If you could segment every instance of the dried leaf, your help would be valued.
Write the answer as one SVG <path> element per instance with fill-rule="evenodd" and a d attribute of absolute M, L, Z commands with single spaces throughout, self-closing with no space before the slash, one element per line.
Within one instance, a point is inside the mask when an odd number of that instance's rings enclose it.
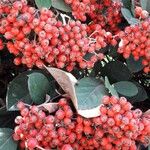
<path fill-rule="evenodd" d="M 40 109 L 48 111 L 50 113 L 51 113 L 55 112 L 58 108 L 58 103 L 44 103 L 40 105 L 39 106 Z"/>
<path fill-rule="evenodd" d="M 51 74 L 58 83 L 67 94 L 69 95 L 73 102 L 76 109 L 78 109 L 77 100 L 77 99 L 74 86 L 77 82 L 77 80 L 72 74 L 61 70 L 56 68 L 50 67 L 45 67 Z"/>

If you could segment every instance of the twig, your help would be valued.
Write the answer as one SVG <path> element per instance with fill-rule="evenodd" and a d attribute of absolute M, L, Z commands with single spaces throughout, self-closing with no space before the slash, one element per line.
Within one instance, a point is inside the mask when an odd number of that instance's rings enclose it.
<path fill-rule="evenodd" d="M 61 12 L 60 16 L 62 17 L 63 25 L 66 25 L 67 24 L 66 19 L 67 18 L 70 20 L 68 21 L 69 23 L 71 19 L 70 18 L 70 17 L 65 14 L 62 14 Z"/>

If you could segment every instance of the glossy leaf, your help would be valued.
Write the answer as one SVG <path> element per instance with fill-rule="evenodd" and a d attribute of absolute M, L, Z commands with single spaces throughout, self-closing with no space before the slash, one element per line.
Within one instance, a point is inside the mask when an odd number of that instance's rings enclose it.
<path fill-rule="evenodd" d="M 133 103 L 134 102 L 140 102 L 146 100 L 148 97 L 147 93 L 144 88 L 144 87 L 139 84 L 140 83 L 134 82 L 133 82 L 136 86 L 138 88 L 138 92 L 135 96 L 131 97 L 130 97 L 127 99 Z"/>
<path fill-rule="evenodd" d="M 52 2 L 52 6 L 55 8 L 65 12 L 71 12 L 72 11 L 69 5 L 68 5 L 63 1 L 65 0 L 51 0 Z"/>
<path fill-rule="evenodd" d="M 28 76 L 29 77 L 28 80 L 28 87 L 30 95 L 34 103 L 39 104 L 43 103 L 45 100 L 46 94 L 50 93 L 48 92 L 51 91 L 51 86 L 47 78 L 47 77 L 40 73 L 33 73 Z"/>
<path fill-rule="evenodd" d="M 21 100 L 25 102 L 26 103 L 31 104 L 32 102 L 31 98 L 29 94 L 27 80 L 28 82 L 28 76 L 26 76 L 32 73 L 32 71 L 28 71 L 26 72 L 25 72 L 19 75 L 10 82 L 8 86 L 6 98 L 6 104 L 7 110 L 12 111 L 17 110 L 16 105 L 19 100 Z"/>
<path fill-rule="evenodd" d="M 92 78 L 86 77 L 88 78 L 84 78 L 79 81 L 78 84 L 75 85 L 75 89 L 78 101 L 78 109 L 81 110 L 93 109 L 94 108 L 100 106 L 102 97 L 105 95 L 107 95 L 107 91 L 104 85 L 103 81 Z"/>
<path fill-rule="evenodd" d="M 37 6 L 39 9 L 45 7 L 49 9 L 50 8 L 52 4 L 51 0 L 35 0 L 35 2 Z"/>
<path fill-rule="evenodd" d="M 126 65 L 119 61 L 112 61 L 108 63 L 107 63 L 102 70 L 102 74 L 103 76 L 107 76 L 111 84 L 112 83 L 120 81 L 126 81 L 130 79 L 131 79 L 132 75 L 130 71 L 127 67 Z"/>
<path fill-rule="evenodd" d="M 126 8 L 121 8 L 121 12 L 124 17 L 130 25 L 134 25 L 139 23 L 140 21 L 132 16 L 131 12 Z"/>
<path fill-rule="evenodd" d="M 0 150 L 17 150 L 17 144 L 12 138 L 13 130 L 8 128 L 0 128 Z"/>
<path fill-rule="evenodd" d="M 138 93 L 138 89 L 134 83 L 127 81 L 120 81 L 122 82 L 118 82 L 114 84 L 114 86 L 117 92 L 122 95 L 125 96 L 131 97 L 136 95 Z"/>

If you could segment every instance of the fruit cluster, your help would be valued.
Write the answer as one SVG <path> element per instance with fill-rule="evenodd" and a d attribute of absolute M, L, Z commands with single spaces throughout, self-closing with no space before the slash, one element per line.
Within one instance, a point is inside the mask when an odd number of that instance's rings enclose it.
<path fill-rule="evenodd" d="M 121 3 L 120 1 L 106 0 L 96 1 L 98 0 L 65 0 L 66 3 L 70 5 L 71 5 L 72 11 L 73 16 L 77 19 L 78 19 L 82 21 L 86 21 L 88 15 L 92 20 L 92 24 L 100 24 L 105 30 L 113 32 L 117 32 L 119 30 L 118 25 L 121 21 L 121 17 L 120 13 L 121 7 Z"/>
<path fill-rule="evenodd" d="M 119 36 L 121 40 L 119 44 L 119 47 L 118 52 L 123 54 L 124 58 L 128 59 L 130 55 L 134 55 L 133 56 L 135 60 L 139 60 L 139 58 L 141 58 L 143 59 L 142 63 L 144 67 L 144 72 L 146 73 L 150 72 L 150 20 L 146 20 L 144 21 L 143 21 L 139 24 L 133 26 L 129 26 L 125 28 L 125 30 L 120 32 L 119 35 Z"/>
<path fill-rule="evenodd" d="M 22 0 L 20 1 L 16 1 L 9 5 L 6 3 L 0 5 L 0 33 L 4 35 L 7 40 L 11 40 L 7 43 L 7 47 L 10 52 L 16 56 L 14 63 L 17 65 L 22 64 L 26 64 L 30 69 L 35 65 L 40 68 L 45 64 L 47 65 L 54 66 L 60 68 L 66 68 L 69 72 L 73 69 L 75 65 L 77 65 L 82 68 L 91 68 L 97 60 L 103 59 L 103 54 L 101 53 L 97 54 L 99 49 L 105 47 L 107 42 L 107 32 L 100 27 L 96 27 L 99 29 L 96 32 L 100 33 L 94 38 L 90 37 L 87 31 L 87 25 L 83 24 L 79 21 L 75 21 L 69 20 L 67 24 L 65 19 L 66 15 L 61 14 L 63 22 L 59 21 L 56 16 L 52 11 L 45 8 L 38 10 L 28 5 L 26 0 Z M 85 60 L 84 57 L 87 53 L 93 53 L 94 56 L 88 61 Z"/>
<path fill-rule="evenodd" d="M 87 119 L 75 114 L 72 110 L 66 98 L 61 98 L 58 103 L 59 107 L 57 111 L 53 114 L 48 114 L 44 111 L 40 110 L 38 106 L 32 106 L 29 108 L 25 107 L 24 103 L 20 102 L 17 105 L 20 111 L 21 115 L 16 117 L 15 122 L 17 125 L 14 130 L 14 134 L 13 136 L 14 140 L 20 141 L 20 146 L 22 149 L 27 148 L 31 150 L 35 148 L 43 150 L 48 150 L 52 148 L 56 148 L 63 150 L 72 150 L 97 149 L 101 148 L 103 150 L 136 150 L 136 141 L 141 142 L 147 145 L 147 140 L 150 136 L 150 120 L 142 115 L 142 111 L 139 109 L 131 110 L 132 106 L 123 96 L 119 99 L 115 97 L 103 96 L 103 104 L 100 108 L 101 115 L 95 118 Z"/>

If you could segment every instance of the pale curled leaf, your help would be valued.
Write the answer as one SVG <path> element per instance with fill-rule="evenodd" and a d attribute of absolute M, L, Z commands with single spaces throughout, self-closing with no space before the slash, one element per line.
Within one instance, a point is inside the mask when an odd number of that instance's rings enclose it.
<path fill-rule="evenodd" d="M 39 108 L 40 109 L 48 111 L 50 113 L 51 113 L 55 112 L 58 108 L 58 103 L 44 103 L 38 106 Z"/>
<path fill-rule="evenodd" d="M 50 73 L 62 88 L 71 98 L 73 102 L 76 109 L 78 109 L 77 100 L 76 96 L 75 91 L 74 85 L 77 83 L 77 79 L 70 73 L 66 72 L 56 68 L 50 67 L 45 67 Z"/>
<path fill-rule="evenodd" d="M 78 110 L 78 113 L 82 116 L 86 118 L 91 118 L 100 116 L 100 106 L 99 106 L 97 107 L 96 107 L 92 109 L 82 110 Z"/>

